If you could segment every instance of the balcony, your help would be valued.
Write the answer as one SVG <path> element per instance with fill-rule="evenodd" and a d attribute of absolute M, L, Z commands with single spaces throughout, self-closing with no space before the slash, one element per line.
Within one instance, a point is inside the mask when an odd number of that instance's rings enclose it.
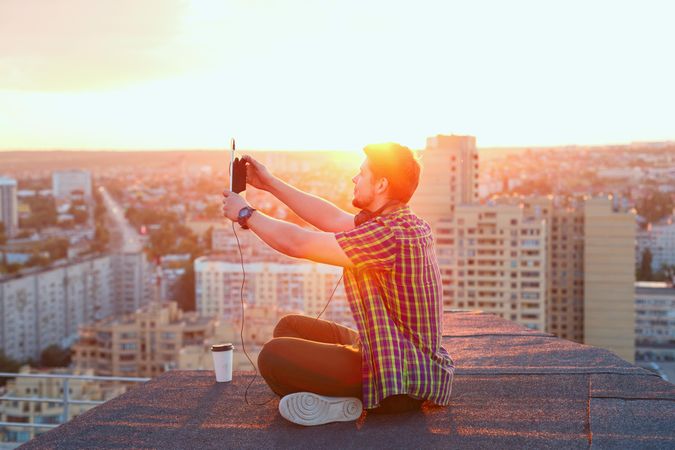
<path fill-rule="evenodd" d="M 305 428 L 285 421 L 277 412 L 278 401 L 260 378 L 256 379 L 249 392 L 249 400 L 258 403 L 273 399 L 263 406 L 246 406 L 243 393 L 252 376 L 248 373 L 236 373 L 233 382 L 218 384 L 210 371 L 176 371 L 168 372 L 36 438 L 23 447 L 27 449 L 57 448 L 80 449 L 99 447 L 146 448 L 469 448 L 675 448 L 675 386 L 649 371 L 628 363 L 609 351 L 560 339 L 550 334 L 529 329 L 491 314 L 455 311 L 446 313 L 444 320 L 444 344 L 457 364 L 450 407 L 425 405 L 420 412 L 384 416 L 364 413 L 358 421 Z"/>

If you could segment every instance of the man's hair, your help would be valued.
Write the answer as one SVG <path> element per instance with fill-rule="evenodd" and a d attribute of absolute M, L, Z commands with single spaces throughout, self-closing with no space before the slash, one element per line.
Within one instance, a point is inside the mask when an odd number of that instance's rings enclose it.
<path fill-rule="evenodd" d="M 364 151 L 368 159 L 368 165 L 375 178 L 387 178 L 389 185 L 389 195 L 391 199 L 406 203 L 410 200 L 418 185 L 421 167 L 419 162 L 411 150 L 407 147 L 394 143 L 383 143 L 381 144 L 372 144 L 365 147 Z"/>

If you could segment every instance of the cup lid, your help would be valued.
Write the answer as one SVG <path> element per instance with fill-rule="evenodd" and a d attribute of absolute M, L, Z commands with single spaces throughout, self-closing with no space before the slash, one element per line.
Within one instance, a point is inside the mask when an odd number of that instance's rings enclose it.
<path fill-rule="evenodd" d="M 215 344 L 211 346 L 211 351 L 218 352 L 233 350 L 233 344 L 231 343 L 226 343 L 222 344 Z"/>

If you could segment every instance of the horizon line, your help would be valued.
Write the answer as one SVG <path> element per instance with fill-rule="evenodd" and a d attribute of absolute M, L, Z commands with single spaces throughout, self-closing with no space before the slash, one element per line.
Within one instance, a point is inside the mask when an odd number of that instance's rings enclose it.
<path fill-rule="evenodd" d="M 106 148 L 92 148 L 88 149 L 80 148 L 26 148 L 22 149 L 0 148 L 0 153 L 21 152 L 131 152 L 201 152 L 228 151 L 230 150 L 226 145 L 221 148 Z M 510 149 L 548 149 L 572 147 L 595 147 L 628 146 L 662 144 L 675 144 L 675 139 L 667 139 L 665 140 L 654 140 L 623 142 L 619 142 L 600 144 L 582 144 L 574 143 L 550 145 L 504 145 L 476 146 L 477 150 Z M 354 149 L 306 149 L 274 148 L 241 148 L 236 151 L 242 152 L 246 151 L 261 152 L 353 152 L 362 150 L 362 148 Z M 424 150 L 424 148 L 419 149 L 411 148 L 411 150 Z"/>

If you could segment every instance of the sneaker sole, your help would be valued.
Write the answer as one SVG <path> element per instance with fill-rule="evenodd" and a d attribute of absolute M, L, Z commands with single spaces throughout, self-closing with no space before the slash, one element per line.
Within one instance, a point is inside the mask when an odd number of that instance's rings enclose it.
<path fill-rule="evenodd" d="M 361 400 L 354 397 L 332 397 L 324 396 L 308 392 L 300 392 L 284 396 L 280 401 L 279 406 L 280 414 L 286 419 L 294 423 L 305 426 L 315 426 L 333 422 L 344 421 L 352 421 L 357 419 L 361 416 L 363 408 Z"/>

